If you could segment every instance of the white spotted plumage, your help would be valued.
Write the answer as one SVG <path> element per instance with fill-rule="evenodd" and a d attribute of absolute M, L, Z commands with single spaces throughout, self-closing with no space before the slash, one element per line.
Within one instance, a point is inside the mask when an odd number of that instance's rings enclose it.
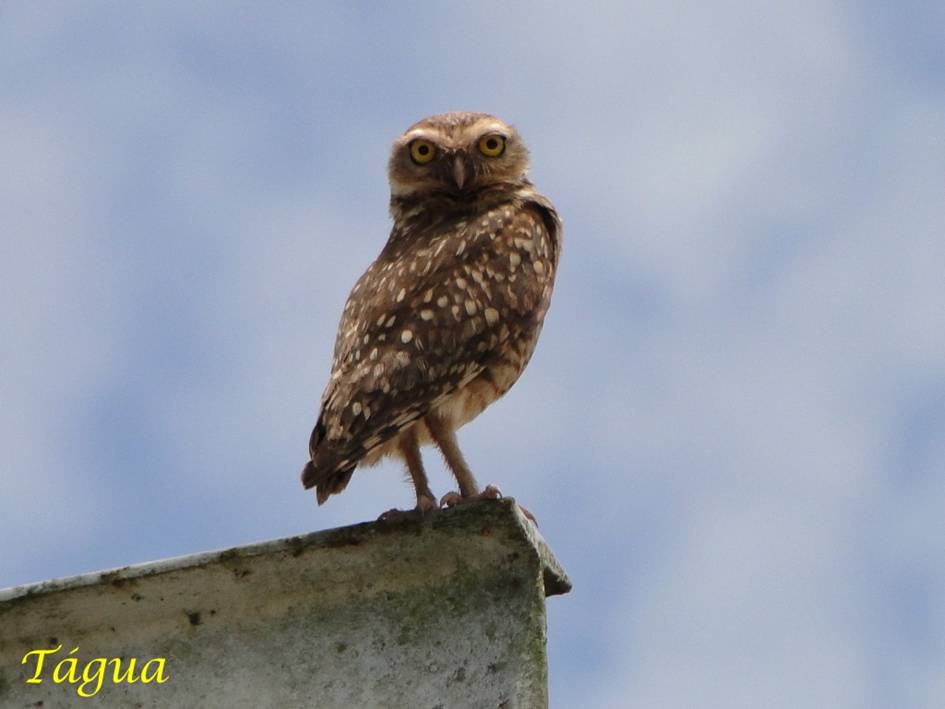
<path fill-rule="evenodd" d="M 433 505 L 418 446 L 431 441 L 440 448 L 459 485 L 458 501 L 479 496 L 479 489 L 455 442 L 455 431 L 512 387 L 531 357 L 550 301 L 561 243 L 561 224 L 550 201 L 536 192 L 527 178 L 527 152 L 516 130 L 487 114 L 454 113 L 433 116 L 417 123 L 394 143 L 389 167 L 393 229 L 384 250 L 353 287 L 342 314 L 329 381 L 322 398 L 320 414 L 310 441 L 310 460 L 303 471 L 303 484 L 316 487 L 318 503 L 343 490 L 357 464 L 371 464 L 388 454 L 404 458 L 416 489 L 418 507 L 423 511 Z M 420 165 L 411 157 L 410 146 L 416 139 L 430 143 L 434 158 Z M 484 135 L 501 141 L 500 156 L 488 157 L 477 148 Z"/>

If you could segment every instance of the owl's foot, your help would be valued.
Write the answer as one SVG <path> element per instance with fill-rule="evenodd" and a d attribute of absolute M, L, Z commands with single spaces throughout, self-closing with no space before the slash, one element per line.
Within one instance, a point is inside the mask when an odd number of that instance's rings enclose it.
<path fill-rule="evenodd" d="M 425 494 L 418 496 L 415 510 L 422 514 L 433 511 L 438 509 L 438 505 L 436 500 L 431 493 L 429 495 Z"/>
<path fill-rule="evenodd" d="M 495 499 L 500 499 L 503 497 L 501 492 L 496 486 L 488 485 L 480 494 L 464 497 L 458 492 L 452 491 L 443 496 L 440 501 L 440 506 L 449 508 L 463 503 L 480 500 Z M 529 520 L 537 527 L 538 525 L 537 520 L 533 514 L 526 508 L 519 504 L 517 506 L 524 516 Z"/>
<path fill-rule="evenodd" d="M 439 508 L 435 499 L 432 495 L 424 495 L 418 496 L 416 508 L 409 510 L 400 510 L 393 508 L 383 513 L 378 517 L 378 521 L 391 521 L 403 519 L 409 517 L 422 516 L 429 512 L 437 510 Z"/>
<path fill-rule="evenodd" d="M 489 499 L 493 500 L 502 498 L 502 492 L 495 486 L 489 485 L 480 493 L 464 497 L 458 492 L 452 491 L 443 496 L 440 501 L 440 507 L 452 507 L 463 503 Z"/>
<path fill-rule="evenodd" d="M 538 526 L 537 520 L 535 517 L 529 510 L 518 503 L 518 507 L 524 516 L 534 524 L 537 529 Z"/>
<path fill-rule="evenodd" d="M 392 508 L 380 514 L 377 519 L 378 522 L 388 522 L 399 521 L 416 515 L 416 510 L 400 510 L 396 508 Z"/>

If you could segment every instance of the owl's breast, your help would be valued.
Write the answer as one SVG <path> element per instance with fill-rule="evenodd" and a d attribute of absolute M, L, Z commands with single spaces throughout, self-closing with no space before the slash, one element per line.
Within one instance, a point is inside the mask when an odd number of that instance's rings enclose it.
<path fill-rule="evenodd" d="M 435 414 L 446 422 L 455 430 L 473 420 L 489 406 L 503 396 L 517 381 L 526 367 L 535 349 L 541 329 L 540 322 L 537 327 L 509 340 L 500 355 L 477 376 L 465 385 L 458 389 L 436 407 Z"/>

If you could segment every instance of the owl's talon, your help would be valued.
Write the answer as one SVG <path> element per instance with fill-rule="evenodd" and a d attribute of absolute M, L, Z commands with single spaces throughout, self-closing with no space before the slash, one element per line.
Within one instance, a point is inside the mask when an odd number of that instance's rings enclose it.
<path fill-rule="evenodd" d="M 410 513 L 410 511 L 406 511 L 395 508 L 392 508 L 378 515 L 377 521 L 382 522 L 387 522 L 401 519 L 406 515 Z"/>
<path fill-rule="evenodd" d="M 421 514 L 421 515 L 438 509 L 439 507 L 434 497 L 425 495 L 420 495 L 417 500 L 417 504 L 415 510 Z"/>
<path fill-rule="evenodd" d="M 410 517 L 423 516 L 428 513 L 439 509 L 436 500 L 431 496 L 423 495 L 417 498 L 417 504 L 415 508 L 407 510 L 401 510 L 393 508 L 379 515 L 378 521 L 385 522 L 399 520 Z"/>
<path fill-rule="evenodd" d="M 445 494 L 441 499 L 439 503 L 441 508 L 446 508 L 453 507 L 463 502 L 464 500 L 458 492 L 452 491 Z"/>
<path fill-rule="evenodd" d="M 517 506 L 522 514 L 535 525 L 536 529 L 538 526 L 537 520 L 535 517 L 529 510 L 522 505 L 518 504 Z"/>
<path fill-rule="evenodd" d="M 495 500 L 496 499 L 501 499 L 503 496 L 499 488 L 491 484 L 486 486 L 484 490 L 477 496 L 470 499 L 480 499 L 484 500 L 489 499 Z"/>
<path fill-rule="evenodd" d="M 483 500 L 497 500 L 503 497 L 499 488 L 493 485 L 489 485 L 480 493 L 465 497 L 456 491 L 452 491 L 443 496 L 440 501 L 440 507 L 451 507 L 468 502 Z"/>

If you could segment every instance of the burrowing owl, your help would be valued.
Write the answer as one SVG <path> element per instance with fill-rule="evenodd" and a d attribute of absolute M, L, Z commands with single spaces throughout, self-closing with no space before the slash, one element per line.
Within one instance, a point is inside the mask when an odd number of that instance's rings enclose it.
<path fill-rule="evenodd" d="M 340 321 L 330 378 L 321 400 L 321 410 L 310 440 L 310 458 L 301 475 L 305 488 L 316 487 L 318 504 L 344 489 L 357 465 L 371 465 L 389 454 L 403 459 L 413 482 L 419 511 L 436 508 L 418 448 L 429 441 L 439 447 L 460 488 L 442 498 L 441 506 L 499 493 L 490 485 L 482 494 L 458 447 L 455 432 L 510 389 L 533 354 L 551 298 L 561 243 L 561 223 L 550 200 L 536 192 L 527 176 L 528 152 L 516 130 L 491 114 L 456 112 L 428 117 L 413 125 L 393 143 L 389 164 L 390 212 L 395 223 L 384 249 L 351 290 Z"/>

